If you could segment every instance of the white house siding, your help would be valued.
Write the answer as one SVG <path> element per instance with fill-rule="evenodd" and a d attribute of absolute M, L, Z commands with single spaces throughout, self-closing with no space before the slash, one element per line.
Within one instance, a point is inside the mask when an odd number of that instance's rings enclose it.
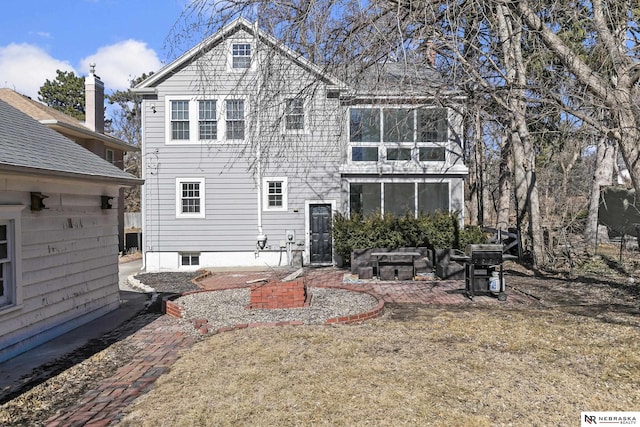
<path fill-rule="evenodd" d="M 22 268 L 21 286 L 22 302 L 16 307 L 0 307 L 0 361 L 5 360 L 105 314 L 119 306 L 118 271 L 118 254 L 117 187 L 87 184 L 79 181 L 66 181 L 37 180 L 26 177 L 0 177 L 0 205 L 23 205 L 20 238 L 22 246 L 20 255 Z M 44 200 L 46 209 L 39 211 L 30 211 L 30 191 L 37 191 L 49 197 Z M 115 196 L 113 203 L 114 209 L 101 210 L 101 195 Z"/>
<path fill-rule="evenodd" d="M 272 100 L 263 98 L 257 91 L 263 75 L 259 69 L 246 74 L 228 71 L 225 61 L 228 46 L 224 41 L 195 62 L 181 69 L 157 85 L 157 98 L 144 100 L 144 207 L 146 267 L 148 271 L 177 269 L 179 252 L 200 252 L 200 266 L 277 264 L 281 261 L 280 240 L 286 239 L 285 230 L 295 230 L 297 241 L 305 242 L 305 200 L 340 200 L 339 166 L 345 150 L 339 144 L 342 125 L 339 100 L 327 98 L 326 87 L 289 59 L 277 55 L 270 57 L 272 67 L 268 82 L 267 98 L 276 93 L 281 95 Z M 219 122 L 224 120 L 219 111 L 224 98 L 245 99 L 246 134 L 254 142 L 232 143 L 220 138 L 221 126 L 217 127 L 220 141 L 209 143 L 167 143 L 165 122 L 168 98 L 190 99 L 199 96 L 217 100 Z M 286 212 L 261 212 L 263 232 L 268 236 L 267 249 L 256 255 L 256 236 L 258 232 L 258 177 L 249 170 L 249 165 L 256 160 L 256 150 L 246 148 L 261 145 L 264 160 L 261 177 L 288 177 L 288 208 Z M 205 217 L 193 219 L 176 218 L 176 178 L 205 179 Z M 283 135 L 279 126 L 274 129 L 274 120 L 278 120 L 283 99 L 294 96 L 307 86 L 313 88 L 306 97 L 305 116 L 309 126 L 303 135 Z M 251 39 L 247 34 L 240 33 L 233 37 Z"/>

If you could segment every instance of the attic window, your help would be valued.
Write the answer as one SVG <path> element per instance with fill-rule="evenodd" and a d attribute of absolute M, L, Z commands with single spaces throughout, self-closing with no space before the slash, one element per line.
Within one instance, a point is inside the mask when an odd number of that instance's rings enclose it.
<path fill-rule="evenodd" d="M 246 69 L 250 67 L 251 63 L 251 43 L 233 43 L 232 46 L 232 68 L 237 69 Z"/>

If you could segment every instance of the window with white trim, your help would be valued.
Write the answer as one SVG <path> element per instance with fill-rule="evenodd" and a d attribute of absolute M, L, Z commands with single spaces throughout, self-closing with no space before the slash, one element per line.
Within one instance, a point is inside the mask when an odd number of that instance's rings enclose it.
<path fill-rule="evenodd" d="M 238 99 L 226 100 L 226 140 L 243 140 L 245 136 L 244 100 Z"/>
<path fill-rule="evenodd" d="M 0 307 L 6 305 L 11 302 L 13 258 L 10 235 L 12 230 L 9 221 L 0 221 Z"/>
<path fill-rule="evenodd" d="M 202 178 L 176 178 L 176 218 L 205 218 L 205 180 Z"/>
<path fill-rule="evenodd" d="M 170 103 L 171 131 L 171 140 L 178 140 L 182 141 L 190 139 L 189 103 L 189 100 L 172 100 Z"/>
<path fill-rule="evenodd" d="M 21 275 L 21 245 L 20 236 L 21 212 L 25 206 L 0 206 L 0 312 L 9 307 L 13 307 L 21 304 L 21 291 L 20 287 Z"/>
<path fill-rule="evenodd" d="M 268 211 L 287 211 L 288 198 L 287 196 L 288 190 L 288 181 L 286 177 L 271 177 L 263 179 L 263 210 Z"/>
<path fill-rule="evenodd" d="M 231 64 L 233 69 L 246 69 L 250 68 L 251 64 L 251 43 L 232 43 L 231 48 L 232 59 Z"/>
<path fill-rule="evenodd" d="M 288 131 L 303 131 L 305 123 L 304 122 L 304 99 L 300 98 L 289 98 L 285 100 L 285 129 Z"/>
<path fill-rule="evenodd" d="M 180 265 L 183 266 L 198 266 L 200 265 L 199 260 L 200 256 L 200 252 L 182 252 L 179 254 L 180 258 Z"/>
<path fill-rule="evenodd" d="M 217 140 L 217 125 L 216 100 L 198 100 L 199 120 L 199 140 Z"/>
<path fill-rule="evenodd" d="M 205 98 L 198 98 L 192 99 L 188 96 L 182 95 L 165 97 L 166 107 L 166 144 L 195 144 L 217 142 L 220 134 L 218 127 L 220 125 L 219 114 L 219 103 L 217 99 Z"/>
<path fill-rule="evenodd" d="M 374 154 L 373 144 L 382 147 L 381 158 L 390 161 L 404 161 L 414 159 L 423 162 L 445 161 L 445 149 L 441 143 L 447 143 L 449 139 L 448 109 L 440 107 L 388 107 L 384 108 L 369 106 L 349 108 L 349 138 L 352 148 L 350 162 L 375 162 L 379 159 Z"/>
<path fill-rule="evenodd" d="M 115 157 L 114 150 L 110 149 L 105 149 L 105 160 L 109 162 L 110 163 L 114 164 L 115 161 Z"/>

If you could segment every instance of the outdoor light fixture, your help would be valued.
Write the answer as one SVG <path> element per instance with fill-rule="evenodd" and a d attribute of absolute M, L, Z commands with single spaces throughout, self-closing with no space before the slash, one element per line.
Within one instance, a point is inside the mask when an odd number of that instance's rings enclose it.
<path fill-rule="evenodd" d="M 47 208 L 44 204 L 44 199 L 50 197 L 38 192 L 32 192 L 30 193 L 31 197 L 31 210 L 34 211 L 40 211 Z"/>
<path fill-rule="evenodd" d="M 156 106 L 155 104 L 151 104 L 150 107 L 153 113 L 155 114 L 157 110 L 156 111 Z"/>
<path fill-rule="evenodd" d="M 111 202 L 113 199 L 113 197 L 109 196 L 101 196 L 101 209 L 105 210 L 106 209 L 111 209 L 112 207 Z"/>

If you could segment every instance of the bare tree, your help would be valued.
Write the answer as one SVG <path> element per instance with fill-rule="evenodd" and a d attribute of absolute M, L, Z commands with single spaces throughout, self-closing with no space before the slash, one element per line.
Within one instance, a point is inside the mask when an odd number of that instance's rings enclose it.
<path fill-rule="evenodd" d="M 558 13 L 569 13 L 566 8 L 554 9 L 545 8 L 543 12 L 539 5 L 531 1 L 508 1 L 504 3 L 515 13 L 522 17 L 529 29 L 539 36 L 541 41 L 556 58 L 590 93 L 609 113 L 610 120 L 601 120 L 598 115 L 584 116 L 584 119 L 607 135 L 616 140 L 623 158 L 629 170 L 635 191 L 640 191 L 640 116 L 638 107 L 639 93 L 640 66 L 638 55 L 638 38 L 640 33 L 637 4 L 635 8 L 632 1 L 606 2 L 602 0 L 593 0 L 589 2 L 578 2 L 577 13 L 581 14 L 585 27 L 591 32 L 588 42 L 596 45 L 603 54 L 602 61 L 589 63 L 583 57 L 583 45 L 570 44 L 563 36 L 564 28 L 557 25 Z"/>

